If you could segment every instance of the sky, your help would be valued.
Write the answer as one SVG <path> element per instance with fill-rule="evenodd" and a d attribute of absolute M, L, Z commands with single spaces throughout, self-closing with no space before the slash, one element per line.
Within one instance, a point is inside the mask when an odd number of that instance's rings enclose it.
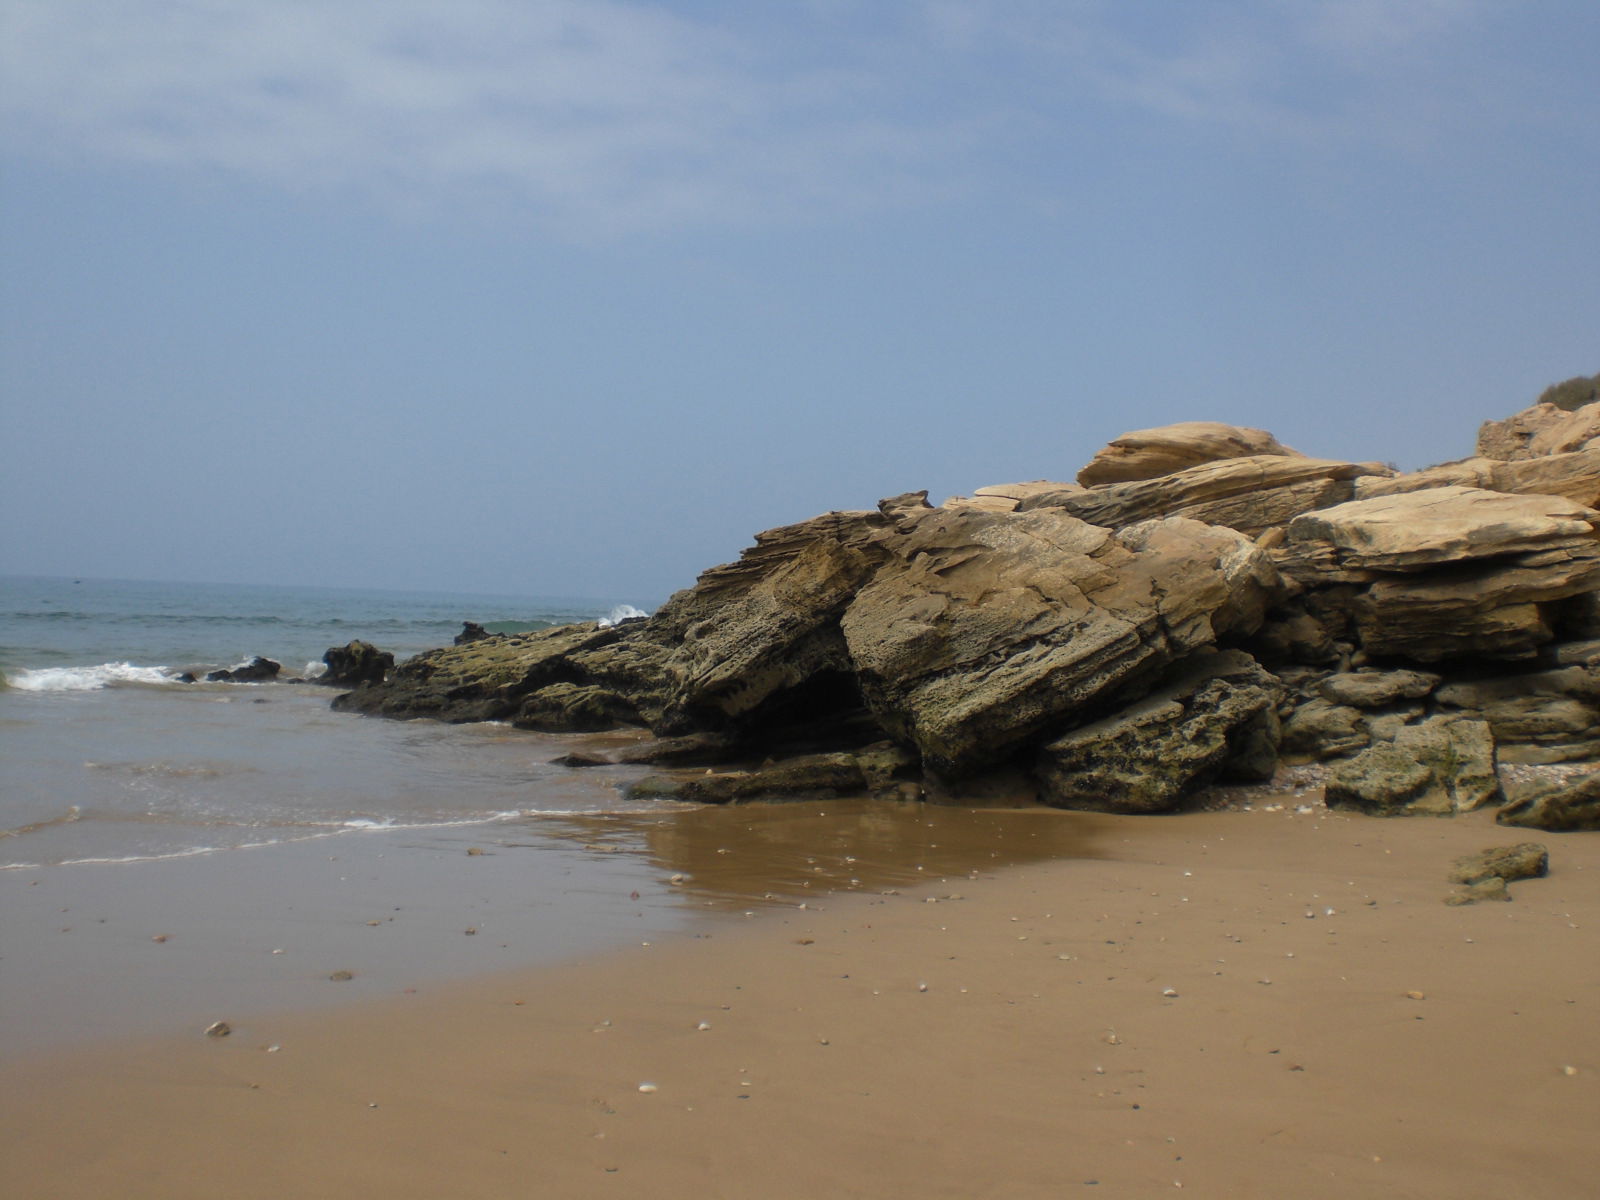
<path fill-rule="evenodd" d="M 748 545 L 755 531 L 925 487 L 935 502 L 989 483 L 1071 478 L 1101 445 L 1127 431 L 1201 418 L 1264 428 L 1303 453 L 1414 468 L 1471 454 L 1477 424 L 1524 408 L 1552 381 L 1600 372 L 1600 5 L 1587 0 L 791 0 L 0 0 L 0 573 L 597 596 L 651 606 Z"/>

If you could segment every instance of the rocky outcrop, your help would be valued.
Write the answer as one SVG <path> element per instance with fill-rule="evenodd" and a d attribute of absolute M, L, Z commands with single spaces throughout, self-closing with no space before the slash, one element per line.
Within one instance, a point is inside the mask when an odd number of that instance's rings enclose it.
<path fill-rule="evenodd" d="M 1600 831 L 1600 770 L 1586 773 L 1575 779 L 1543 782 L 1518 792 L 1510 803 L 1495 815 L 1500 824 L 1557 832 Z"/>
<path fill-rule="evenodd" d="M 1057 807 L 1131 813 L 1170 812 L 1198 788 L 1223 775 L 1255 781 L 1270 777 L 1277 760 L 1278 726 L 1276 707 L 1283 686 L 1245 653 L 1232 651 L 1201 653 L 1179 665 L 1169 679 L 1148 696 L 1129 707 L 1043 745 L 1036 765 L 1040 800 Z"/>
<path fill-rule="evenodd" d="M 1180 472 L 1209 462 L 1262 455 L 1295 457 L 1298 453 L 1282 445 L 1269 432 L 1214 422 L 1196 421 L 1125 433 L 1100 450 L 1077 475 L 1077 483 L 1086 487 L 1151 479 Z"/>
<path fill-rule="evenodd" d="M 1496 763 L 1600 761 L 1600 510 L 1600 443 L 1588 445 L 1587 409 L 1549 406 L 1508 421 L 1476 458 L 1402 475 L 1383 465 L 1304 457 L 1260 430 L 1197 422 L 1128 434 L 1099 453 L 1074 483 L 995 484 L 932 507 L 924 490 L 890 496 L 873 511 L 836 512 L 762 532 L 737 561 L 710 569 L 646 620 L 494 635 L 468 624 L 456 643 L 357 679 L 337 707 L 378 716 L 504 721 L 538 732 L 643 727 L 657 739 L 611 757 L 572 756 L 574 766 L 633 761 L 719 768 L 657 779 L 658 793 L 715 802 L 860 791 L 959 802 L 1024 795 L 1062 806 L 1140 812 L 1170 811 L 1214 779 L 1269 776 L 1277 760 L 1332 762 L 1329 802 L 1379 814 L 1464 812 L 1497 797 Z"/>
<path fill-rule="evenodd" d="M 459 646 L 489 639 L 495 635 L 490 633 L 480 624 L 470 621 L 464 621 L 461 633 L 457 634 L 453 640 L 454 645 Z"/>
<path fill-rule="evenodd" d="M 365 685 L 382 683 L 395 662 L 393 654 L 362 640 L 353 640 L 345 646 L 328 648 L 323 657 L 326 670 L 314 682 L 330 686 L 355 688 Z"/>
<path fill-rule="evenodd" d="M 205 676 L 207 682 L 253 683 L 275 681 L 282 670 L 280 663 L 260 656 L 256 656 L 248 663 L 234 669 L 223 669 L 210 672 Z"/>

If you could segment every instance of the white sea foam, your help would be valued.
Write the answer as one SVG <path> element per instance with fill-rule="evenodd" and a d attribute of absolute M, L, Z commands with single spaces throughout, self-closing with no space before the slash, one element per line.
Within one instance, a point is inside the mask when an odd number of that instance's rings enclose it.
<path fill-rule="evenodd" d="M 649 616 L 649 614 L 629 604 L 622 604 L 613 608 L 608 615 L 599 619 L 598 624 L 602 627 L 610 627 L 618 624 L 625 620 L 644 618 Z"/>
<path fill-rule="evenodd" d="M 168 668 L 135 666 L 127 662 L 116 662 L 83 667 L 66 667 L 17 670 L 7 677 L 10 688 L 23 691 L 62 692 L 97 690 L 116 684 L 163 684 L 175 682 Z"/>

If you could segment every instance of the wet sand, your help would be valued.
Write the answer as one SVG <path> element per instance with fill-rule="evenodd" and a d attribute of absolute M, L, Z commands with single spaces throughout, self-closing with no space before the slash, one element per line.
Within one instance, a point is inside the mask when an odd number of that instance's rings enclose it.
<path fill-rule="evenodd" d="M 559 965 L 427 980 L 320 1011 L 262 1005 L 220 1040 L 186 1031 L 13 1057 L 0 1103 L 0 1186 L 10 1195 L 76 1197 L 304 1196 L 1003 1197 L 1187 1194 L 1223 1197 L 1588 1197 L 1600 1164 L 1600 836 L 1550 834 L 1551 876 L 1512 884 L 1512 903 L 1442 905 L 1452 857 L 1521 838 L 1486 818 L 1384 821 L 1295 810 L 1137 819 L 1050 813 L 972 815 L 912 807 L 873 814 L 846 806 L 703 811 L 633 830 L 667 911 L 706 917 Z M 460 852 L 436 864 L 467 888 L 483 857 Z"/>

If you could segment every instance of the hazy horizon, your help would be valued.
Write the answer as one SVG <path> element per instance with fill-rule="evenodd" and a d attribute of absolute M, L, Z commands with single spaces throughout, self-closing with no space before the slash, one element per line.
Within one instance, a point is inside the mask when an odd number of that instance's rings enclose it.
<path fill-rule="evenodd" d="M 0 429 L 10 455 L 0 479 L 0 573 L 657 601 L 740 552 L 758 530 L 925 487 L 936 500 L 992 483 L 1073 476 L 1097 448 L 1126 430 L 1202 418 L 1259 427 L 1306 454 L 1420 466 L 1470 455 L 1478 423 L 1524 408 L 1550 383 L 1600 370 L 1600 104 L 1591 85 L 1600 7 L 1577 0 L 1235 0 L 1182 8 L 1149 0 L 808 0 L 772 8 L 694 0 L 347 0 L 0 1 Z"/>

